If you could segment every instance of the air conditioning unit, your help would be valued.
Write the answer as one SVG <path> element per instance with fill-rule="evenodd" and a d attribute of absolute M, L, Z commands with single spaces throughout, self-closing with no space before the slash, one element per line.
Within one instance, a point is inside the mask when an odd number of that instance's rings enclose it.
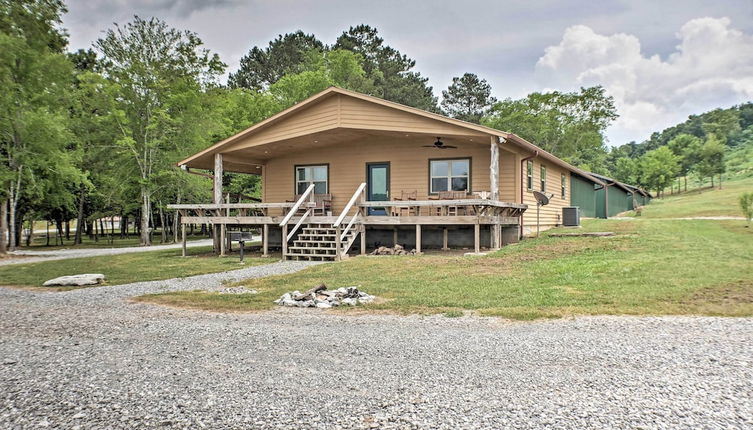
<path fill-rule="evenodd" d="M 580 226 L 580 214 L 579 207 L 562 207 L 562 212 L 563 226 Z"/>

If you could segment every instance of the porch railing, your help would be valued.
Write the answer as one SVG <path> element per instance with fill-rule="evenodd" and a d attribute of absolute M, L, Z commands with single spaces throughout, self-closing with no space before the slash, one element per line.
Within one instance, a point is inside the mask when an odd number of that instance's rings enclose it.
<path fill-rule="evenodd" d="M 359 199 L 363 200 L 363 194 L 366 187 L 366 183 L 361 183 L 348 202 L 341 213 L 333 224 L 333 226 L 336 230 L 336 247 L 338 255 L 338 259 L 348 252 L 348 251 L 355 241 L 356 238 L 361 231 L 355 234 L 342 247 L 342 242 L 347 236 L 351 229 L 356 223 L 360 215 L 360 207 L 357 207 L 357 211 L 351 218 L 344 230 L 341 226 L 346 217 Z"/>

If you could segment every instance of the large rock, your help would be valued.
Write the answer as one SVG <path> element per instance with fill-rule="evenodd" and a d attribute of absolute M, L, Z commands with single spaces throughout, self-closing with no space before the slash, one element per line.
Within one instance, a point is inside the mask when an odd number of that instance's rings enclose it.
<path fill-rule="evenodd" d="M 105 280 L 105 276 L 102 274 L 81 274 L 75 275 L 63 276 L 46 281 L 42 286 L 76 286 L 95 285 Z"/>

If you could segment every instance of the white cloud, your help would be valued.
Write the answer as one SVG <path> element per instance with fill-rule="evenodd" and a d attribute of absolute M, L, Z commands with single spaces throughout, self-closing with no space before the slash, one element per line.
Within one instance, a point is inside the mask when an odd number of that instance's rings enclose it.
<path fill-rule="evenodd" d="M 537 83 L 543 88 L 575 89 L 581 86 L 603 85 L 615 99 L 620 117 L 608 132 L 612 144 L 621 144 L 631 140 L 642 141 L 652 133 L 682 121 L 689 115 L 746 101 L 753 99 L 753 36 L 732 28 L 729 18 L 704 17 L 691 20 L 684 24 L 676 35 L 680 42 L 674 51 L 663 60 L 658 55 L 648 56 L 641 52 L 641 41 L 635 36 L 623 33 L 610 35 L 597 34 L 588 26 L 578 25 L 567 28 L 559 44 L 547 48 L 535 67 Z"/>

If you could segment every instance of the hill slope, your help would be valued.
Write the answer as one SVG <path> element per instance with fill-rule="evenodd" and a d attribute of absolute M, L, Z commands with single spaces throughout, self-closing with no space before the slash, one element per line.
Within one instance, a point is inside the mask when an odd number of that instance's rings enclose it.
<path fill-rule="evenodd" d="M 672 218 L 718 216 L 742 216 L 738 202 L 739 196 L 745 192 L 753 192 L 753 178 L 724 182 L 722 190 L 706 188 L 698 189 L 675 195 L 670 195 L 661 199 L 655 199 L 642 210 L 641 216 L 645 218 Z"/>

